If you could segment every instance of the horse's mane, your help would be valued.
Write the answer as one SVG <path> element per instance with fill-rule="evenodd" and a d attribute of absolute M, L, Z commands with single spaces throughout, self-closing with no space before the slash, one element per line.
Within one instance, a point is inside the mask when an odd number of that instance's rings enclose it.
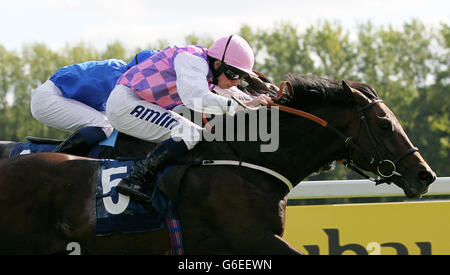
<path fill-rule="evenodd" d="M 285 91 L 280 99 L 276 100 L 276 103 L 287 106 L 307 111 L 313 109 L 322 104 L 346 104 L 350 105 L 354 103 L 353 99 L 345 92 L 341 81 L 331 80 L 326 78 L 322 78 L 314 75 L 302 75 L 288 74 L 287 80 L 292 86 L 293 90 L 292 94 Z M 278 87 L 267 77 L 261 73 L 254 71 L 258 77 L 247 76 L 245 79 L 247 86 L 243 87 L 239 85 L 237 87 L 250 96 L 255 97 L 261 94 L 265 94 L 273 98 L 277 98 L 279 91 Z M 379 99 L 378 94 L 373 88 L 366 84 L 356 81 L 346 80 L 349 86 L 360 91 L 370 99 Z"/>
<path fill-rule="evenodd" d="M 285 93 L 278 103 L 284 105 L 305 110 L 311 109 L 320 104 L 328 103 L 339 104 L 349 104 L 353 101 L 344 90 L 341 82 L 339 81 L 322 78 L 312 75 L 299 75 L 289 74 L 287 80 L 292 84 L 293 94 Z M 368 85 L 360 82 L 352 81 L 346 81 L 353 88 L 358 90 L 371 99 L 378 99 L 378 95 L 375 90 Z"/>

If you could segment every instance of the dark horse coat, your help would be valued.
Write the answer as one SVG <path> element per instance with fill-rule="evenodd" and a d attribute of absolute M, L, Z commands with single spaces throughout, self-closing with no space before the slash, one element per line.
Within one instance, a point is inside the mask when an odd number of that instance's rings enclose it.
<path fill-rule="evenodd" d="M 260 140 L 250 142 L 232 141 L 202 142 L 181 161 L 188 163 L 211 159 L 234 160 L 263 166 L 284 176 L 295 186 L 303 179 L 331 160 L 350 159 L 362 169 L 377 173 L 377 163 L 368 163 L 363 153 L 392 160 L 402 155 L 395 168 L 398 174 L 387 179 L 403 189 L 407 197 L 418 197 L 427 191 L 428 186 L 434 181 L 435 175 L 417 151 L 409 151 L 413 146 L 394 115 L 384 103 L 375 101 L 378 97 L 373 89 L 361 83 L 350 82 L 351 88 L 338 82 L 310 76 L 292 76 L 293 93 L 286 95 L 277 102 L 293 108 L 307 110 L 325 120 L 345 136 L 354 138 L 345 140 L 334 132 L 308 119 L 280 111 L 277 125 L 279 134 L 278 149 L 273 152 L 261 152 L 261 144 L 268 143 Z M 0 253 L 22 253 L 29 254 L 66 252 L 67 244 L 74 241 L 80 244 L 83 253 L 118 254 L 165 254 L 168 249 L 168 239 L 165 230 L 133 235 L 115 235 L 100 238 L 95 236 L 95 215 L 93 209 L 98 164 L 94 160 L 62 154 L 42 153 L 0 161 Z M 176 189 L 168 183 L 160 188 L 174 203 L 174 209 L 181 223 L 186 254 L 300 254 L 300 252 L 282 239 L 289 188 L 281 181 L 268 173 L 242 166 L 222 165 L 214 166 L 192 165 L 184 174 Z M 350 139 L 361 150 L 347 150 Z M 367 122 L 367 129 L 361 129 L 361 112 Z M 368 107 L 359 113 L 355 108 L 363 106 Z M 276 125 L 270 122 L 269 128 L 274 130 Z M 376 137 L 375 144 L 371 142 L 370 136 Z"/>

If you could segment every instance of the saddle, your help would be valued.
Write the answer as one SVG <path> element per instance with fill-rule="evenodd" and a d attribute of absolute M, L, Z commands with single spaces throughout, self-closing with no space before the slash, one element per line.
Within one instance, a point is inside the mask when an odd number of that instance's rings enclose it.
<path fill-rule="evenodd" d="M 47 144 L 56 145 L 60 144 L 63 140 L 52 139 L 46 138 L 35 137 L 31 136 L 27 136 L 26 139 L 27 140 L 30 142 L 37 144 Z"/>
<path fill-rule="evenodd" d="M 88 153 L 75 153 L 75 155 L 86 157 L 97 158 L 118 159 L 122 158 L 129 159 L 136 159 L 143 158 L 147 149 L 149 150 L 156 145 L 150 143 L 143 145 L 144 141 L 138 140 L 137 139 L 118 132 L 114 130 L 110 137 L 100 142 L 95 146 L 92 147 Z M 52 152 L 64 140 L 45 138 L 30 136 L 26 137 L 27 142 L 18 142 L 11 151 L 10 158 L 18 155 L 31 154 L 42 152 Z M 135 148 L 144 148 L 139 152 L 130 153 L 126 146 L 116 146 L 117 141 L 121 144 L 136 144 Z"/>

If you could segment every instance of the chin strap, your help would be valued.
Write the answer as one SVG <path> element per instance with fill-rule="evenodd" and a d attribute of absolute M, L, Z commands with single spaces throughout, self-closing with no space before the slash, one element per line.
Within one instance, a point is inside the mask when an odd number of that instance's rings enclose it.
<path fill-rule="evenodd" d="M 211 57 L 208 57 L 209 60 L 209 67 L 212 74 L 212 82 L 214 85 L 218 85 L 218 78 L 223 72 L 223 66 L 221 65 L 220 64 L 219 68 L 215 69 L 214 65 L 215 59 L 213 58 L 209 59 Z"/>

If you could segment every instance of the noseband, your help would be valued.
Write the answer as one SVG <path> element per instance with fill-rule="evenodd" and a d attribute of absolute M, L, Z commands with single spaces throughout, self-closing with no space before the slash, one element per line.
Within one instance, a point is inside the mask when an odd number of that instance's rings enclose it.
<path fill-rule="evenodd" d="M 384 102 L 380 99 L 378 99 L 356 109 L 359 116 L 358 128 L 355 136 L 346 137 L 345 144 L 348 149 L 348 158 L 344 161 L 344 165 L 349 168 L 368 179 L 375 182 L 378 185 L 384 183 L 390 183 L 389 179 L 393 176 L 402 176 L 396 169 L 399 162 L 407 156 L 420 150 L 416 147 L 412 147 L 394 159 L 395 160 L 384 159 L 381 151 L 378 145 L 376 137 L 370 127 L 365 114 L 364 111 L 370 108 L 375 104 Z M 376 178 L 371 177 L 366 174 L 356 165 L 354 163 L 352 159 L 352 154 L 354 150 L 358 151 L 366 160 L 371 165 L 376 165 L 378 177 Z M 355 143 L 359 136 L 361 129 L 361 124 L 363 125 L 377 154 L 377 159 L 363 150 Z"/>

